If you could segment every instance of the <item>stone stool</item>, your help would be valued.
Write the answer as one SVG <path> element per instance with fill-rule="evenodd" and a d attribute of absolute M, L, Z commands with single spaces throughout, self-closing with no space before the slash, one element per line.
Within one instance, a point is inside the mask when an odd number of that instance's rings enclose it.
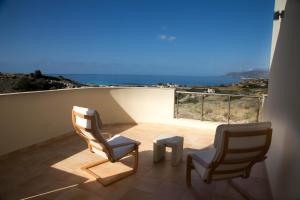
<path fill-rule="evenodd" d="M 153 141 L 153 159 L 154 163 L 158 162 L 164 159 L 165 157 L 166 147 L 171 147 L 172 149 L 172 154 L 171 158 L 172 162 L 172 166 L 177 166 L 180 162 L 182 159 L 183 148 L 183 144 L 184 138 L 180 136 L 161 136 L 159 137 Z"/>

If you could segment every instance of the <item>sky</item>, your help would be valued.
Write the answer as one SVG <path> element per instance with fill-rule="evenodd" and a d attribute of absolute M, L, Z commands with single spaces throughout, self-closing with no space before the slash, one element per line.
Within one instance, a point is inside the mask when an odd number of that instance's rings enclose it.
<path fill-rule="evenodd" d="M 271 43 L 274 0 L 184 0 L 62 0 L 0 0 L 0 72 L 18 72 L 25 73 L 40 69 L 43 73 L 68 74 L 132 74 L 213 76 L 238 71 L 247 71 L 253 69 L 268 69 Z"/>

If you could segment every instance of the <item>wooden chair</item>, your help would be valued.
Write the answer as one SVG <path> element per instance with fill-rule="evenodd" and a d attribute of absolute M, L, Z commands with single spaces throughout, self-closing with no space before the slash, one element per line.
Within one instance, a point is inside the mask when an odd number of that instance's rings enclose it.
<path fill-rule="evenodd" d="M 93 109 L 74 106 L 72 112 L 72 121 L 75 132 L 81 136 L 87 143 L 88 147 L 91 152 L 100 155 L 106 159 L 103 161 L 99 161 L 87 164 L 81 167 L 82 169 L 95 178 L 99 182 L 105 186 L 109 185 L 136 172 L 138 167 L 138 147 L 140 143 L 136 141 L 130 139 L 119 135 L 116 135 L 108 139 L 107 140 L 101 132 L 102 124 L 100 117 L 97 111 Z M 116 162 L 130 154 L 134 155 L 134 164 L 133 169 L 128 172 L 122 173 L 118 175 L 107 180 L 102 178 L 90 170 L 90 168 L 97 166 L 109 161 L 112 162 Z"/>
<path fill-rule="evenodd" d="M 191 171 L 194 170 L 200 175 L 204 182 L 209 183 L 215 180 L 228 180 L 229 184 L 246 199 L 254 199 L 237 185 L 231 180 L 238 177 L 249 178 L 252 166 L 256 163 L 266 159 L 266 154 L 270 146 L 272 131 L 270 122 L 263 122 L 261 123 L 239 124 L 231 124 L 221 125 L 217 127 L 213 148 L 212 148 L 194 153 L 188 154 L 187 159 L 186 177 L 187 185 L 191 187 Z"/>

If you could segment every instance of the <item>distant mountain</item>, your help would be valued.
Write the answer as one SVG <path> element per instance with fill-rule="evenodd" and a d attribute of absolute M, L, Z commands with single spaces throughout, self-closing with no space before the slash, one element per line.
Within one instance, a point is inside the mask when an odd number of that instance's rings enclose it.
<path fill-rule="evenodd" d="M 268 79 L 269 75 L 269 71 L 260 69 L 256 69 L 254 70 L 247 71 L 241 72 L 231 72 L 226 74 L 226 76 L 242 78 L 249 78 L 264 79 Z"/>

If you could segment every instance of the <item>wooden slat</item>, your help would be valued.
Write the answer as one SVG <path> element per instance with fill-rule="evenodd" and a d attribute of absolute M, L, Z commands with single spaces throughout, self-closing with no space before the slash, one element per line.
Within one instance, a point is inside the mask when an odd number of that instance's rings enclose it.
<path fill-rule="evenodd" d="M 244 167 L 241 168 L 232 170 L 218 170 L 214 171 L 213 175 L 214 174 L 219 174 L 217 175 L 222 174 L 230 174 L 238 172 L 245 171 L 246 168 Z"/>
<path fill-rule="evenodd" d="M 221 163 L 219 164 L 223 164 L 228 165 L 226 164 L 230 165 L 239 164 L 248 163 L 252 161 L 254 159 L 250 159 L 248 160 L 231 161 L 224 161 Z"/>
<path fill-rule="evenodd" d="M 263 151 L 265 148 L 265 146 L 259 146 L 261 147 L 247 148 L 241 148 L 227 149 L 227 152 L 225 153 L 234 153 L 232 154 L 241 153 L 245 153 L 258 152 Z"/>
<path fill-rule="evenodd" d="M 231 138 L 232 137 L 249 137 L 266 136 L 272 133 L 272 129 L 268 128 L 270 129 L 263 130 L 249 131 L 235 131 L 237 132 L 224 131 L 225 134 L 229 134 Z"/>
<path fill-rule="evenodd" d="M 84 115 L 75 111 L 73 111 L 73 113 L 74 115 L 84 119 L 88 119 L 90 120 L 95 116 L 88 115 Z"/>
<path fill-rule="evenodd" d="M 226 160 L 223 161 L 219 164 L 239 164 L 243 163 L 252 162 L 256 160 L 261 160 L 261 159 L 257 157 L 258 158 L 252 157 L 244 159 Z"/>

